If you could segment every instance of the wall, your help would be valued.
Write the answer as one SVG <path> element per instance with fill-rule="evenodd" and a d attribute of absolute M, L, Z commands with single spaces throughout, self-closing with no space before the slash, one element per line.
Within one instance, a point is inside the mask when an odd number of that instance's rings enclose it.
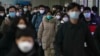
<path fill-rule="evenodd" d="M 46 5 L 52 7 L 52 5 L 64 5 L 66 3 L 72 2 L 72 0 L 31 0 L 31 2 L 33 5 L 33 7 L 41 4 Z"/>
<path fill-rule="evenodd" d="M 17 0 L 0 0 L 2 3 L 3 4 L 11 4 L 11 5 L 15 4 L 15 1 Z"/>

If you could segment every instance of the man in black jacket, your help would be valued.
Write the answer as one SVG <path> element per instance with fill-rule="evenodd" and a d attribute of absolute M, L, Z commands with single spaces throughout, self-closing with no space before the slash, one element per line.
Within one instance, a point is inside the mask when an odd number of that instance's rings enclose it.
<path fill-rule="evenodd" d="M 70 5 L 69 3 L 67 10 L 68 10 L 68 14 L 70 18 L 70 21 L 61 25 L 58 30 L 55 40 L 54 45 L 55 43 L 56 56 L 61 56 L 59 55 L 68 56 L 89 56 L 89 55 L 85 50 L 84 43 L 86 42 L 87 43 L 87 47 L 89 47 L 89 51 L 90 50 L 96 55 L 94 56 L 99 56 L 99 51 L 95 43 L 95 42 L 90 33 L 90 31 L 89 31 L 87 26 L 79 20 L 80 10 L 80 5 L 75 3 L 71 3 Z"/>

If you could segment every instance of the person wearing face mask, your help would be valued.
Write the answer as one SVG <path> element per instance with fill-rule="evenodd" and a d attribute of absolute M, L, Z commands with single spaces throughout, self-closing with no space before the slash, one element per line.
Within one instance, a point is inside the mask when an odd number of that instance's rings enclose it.
<path fill-rule="evenodd" d="M 9 53 L 5 55 L 8 56 L 39 56 L 38 50 L 38 46 L 39 47 L 37 42 L 35 40 L 35 32 L 34 34 L 33 29 L 29 28 L 24 29 L 18 30 L 17 31 L 15 37 L 15 41 L 14 39 L 12 47 Z"/>
<path fill-rule="evenodd" d="M 68 9 L 67 13 L 69 16 L 69 22 L 67 22 L 61 25 L 60 26 L 57 32 L 54 44 L 55 46 L 56 56 L 61 56 L 59 55 L 66 56 L 89 56 L 89 55 L 88 51 L 87 53 L 84 47 L 84 42 L 86 42 L 88 47 L 89 47 L 89 48 L 93 53 L 90 54 L 94 54 L 96 56 L 100 56 L 99 49 L 98 51 L 98 47 L 95 43 L 94 45 L 94 39 L 91 35 L 91 33 L 90 33 L 87 25 L 79 20 L 80 19 L 79 16 L 81 12 L 80 11 L 80 5 L 76 3 L 70 3 L 68 6 L 67 11 Z"/>
<path fill-rule="evenodd" d="M 55 17 L 53 17 L 51 12 L 48 12 L 46 16 L 43 17 L 43 21 L 41 23 L 39 27 L 38 33 L 38 37 L 39 43 L 42 43 L 42 47 L 44 51 L 44 56 L 55 56 L 54 46 L 53 43 L 55 38 L 56 30 L 57 29 L 56 26 L 56 21 Z"/>
<path fill-rule="evenodd" d="M 32 11 L 31 12 L 32 15 L 36 14 L 38 11 L 38 7 L 34 7 Z"/>
<path fill-rule="evenodd" d="M 62 24 L 68 22 L 69 20 L 69 18 L 67 14 L 64 14 L 61 21 Z"/>
<path fill-rule="evenodd" d="M 12 23 L 16 18 L 16 8 L 14 6 L 10 6 L 8 10 L 9 12 L 7 16 L 6 14 L 6 16 L 2 23 L 0 29 L 0 33 L 1 31 L 3 35 L 4 34 L 8 31 L 8 29 Z"/>
<path fill-rule="evenodd" d="M 18 17 L 22 16 L 23 12 L 22 14 L 22 9 L 20 8 L 21 9 L 17 9 L 16 16 Z"/>
<path fill-rule="evenodd" d="M 54 16 L 57 11 L 57 6 L 55 5 L 52 6 L 52 12 Z"/>
<path fill-rule="evenodd" d="M 45 14 L 45 6 L 41 5 L 39 7 L 39 12 L 34 15 L 33 14 L 32 20 L 33 21 L 31 21 L 33 26 L 35 27 L 37 32 L 38 32 L 38 30 L 39 26 L 42 21 L 42 19 Z"/>
<path fill-rule="evenodd" d="M 62 13 L 61 12 L 57 12 L 55 15 L 55 17 L 57 20 L 57 25 L 59 26 L 61 22 L 62 18 L 62 14 L 61 16 Z"/>
<path fill-rule="evenodd" d="M 100 20 L 99 11 L 97 7 L 95 6 L 93 6 L 92 9 L 93 12 L 91 13 L 93 14 L 95 19 L 97 23 L 97 25 L 100 25 Z"/>
<path fill-rule="evenodd" d="M 29 6 L 25 5 L 23 9 L 24 13 L 24 16 L 26 16 L 28 21 L 31 22 L 30 20 L 32 19 L 31 10 L 32 10 L 31 6 L 33 5 L 27 5 Z"/>
<path fill-rule="evenodd" d="M 85 17 L 83 21 L 85 21 L 85 22 L 88 26 L 92 35 L 94 35 L 95 30 L 97 25 L 97 21 L 96 23 L 94 15 L 91 13 L 91 9 L 89 7 L 85 7 L 83 13 L 84 17 Z"/>
<path fill-rule="evenodd" d="M 31 18 L 30 16 L 29 22 L 33 21 L 32 20 L 32 17 L 38 13 L 38 7 L 34 7 L 31 12 Z"/>
<path fill-rule="evenodd" d="M 4 35 L 2 39 L 0 41 L 0 56 L 5 56 L 10 50 L 13 42 L 15 38 L 14 39 L 15 36 L 15 32 L 16 34 L 17 29 L 24 29 L 28 27 L 33 29 L 34 31 L 35 32 L 36 32 L 34 26 L 33 28 L 32 25 L 28 22 L 27 21 L 25 16 L 21 16 L 23 17 L 16 17 L 18 18 L 14 20 L 14 21 L 8 29 L 6 33 L 4 33 Z M 36 33 L 34 34 L 37 35 Z M 35 39 L 36 39 L 36 38 L 35 37 Z M 7 43 L 7 44 L 6 45 L 6 43 Z"/>
<path fill-rule="evenodd" d="M 5 18 L 5 11 L 4 7 L 0 6 L 0 28 L 3 21 Z M 1 39 L 3 35 L 1 31 L 0 32 L 0 37 Z"/>
<path fill-rule="evenodd" d="M 0 6 L 1 10 L 0 8 L 0 25 L 1 25 L 5 17 L 5 11 L 4 7 Z"/>

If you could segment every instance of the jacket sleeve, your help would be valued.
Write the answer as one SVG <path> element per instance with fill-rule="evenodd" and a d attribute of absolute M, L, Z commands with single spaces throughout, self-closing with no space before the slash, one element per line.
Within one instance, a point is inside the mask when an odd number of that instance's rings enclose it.
<path fill-rule="evenodd" d="M 96 29 L 94 36 L 97 42 L 100 43 L 100 27 L 99 25 Z"/>
<path fill-rule="evenodd" d="M 44 28 L 43 26 L 43 22 L 42 21 L 39 27 L 38 34 L 38 40 L 41 41 L 42 36 Z"/>
<path fill-rule="evenodd" d="M 34 15 L 32 18 L 32 24 L 34 24 L 35 19 L 37 15 Z"/>
<path fill-rule="evenodd" d="M 99 46 L 98 48 L 97 43 L 94 37 L 93 38 L 88 28 L 87 26 L 86 31 L 86 39 L 87 47 L 91 49 L 90 50 L 94 53 L 95 56 L 100 56 L 100 55 Z"/>
<path fill-rule="evenodd" d="M 55 53 L 56 56 L 58 56 L 62 55 L 62 46 L 63 36 L 63 32 L 62 28 L 63 30 L 63 25 L 60 25 L 60 26 L 57 32 L 54 43 Z"/>

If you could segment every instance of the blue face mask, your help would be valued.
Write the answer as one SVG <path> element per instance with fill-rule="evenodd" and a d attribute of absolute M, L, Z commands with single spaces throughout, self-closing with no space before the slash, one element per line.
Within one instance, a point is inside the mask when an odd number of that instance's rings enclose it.
<path fill-rule="evenodd" d="M 53 18 L 52 17 L 51 15 L 47 15 L 47 19 L 49 20 Z"/>
<path fill-rule="evenodd" d="M 85 13 L 83 14 L 85 18 L 90 18 L 91 17 L 91 13 L 89 12 L 87 13 Z"/>
<path fill-rule="evenodd" d="M 15 17 L 16 16 L 16 12 L 9 12 L 9 16 L 11 17 Z"/>
<path fill-rule="evenodd" d="M 79 18 L 80 12 L 69 12 L 68 14 L 70 18 L 70 19 L 74 19 L 78 20 Z"/>

